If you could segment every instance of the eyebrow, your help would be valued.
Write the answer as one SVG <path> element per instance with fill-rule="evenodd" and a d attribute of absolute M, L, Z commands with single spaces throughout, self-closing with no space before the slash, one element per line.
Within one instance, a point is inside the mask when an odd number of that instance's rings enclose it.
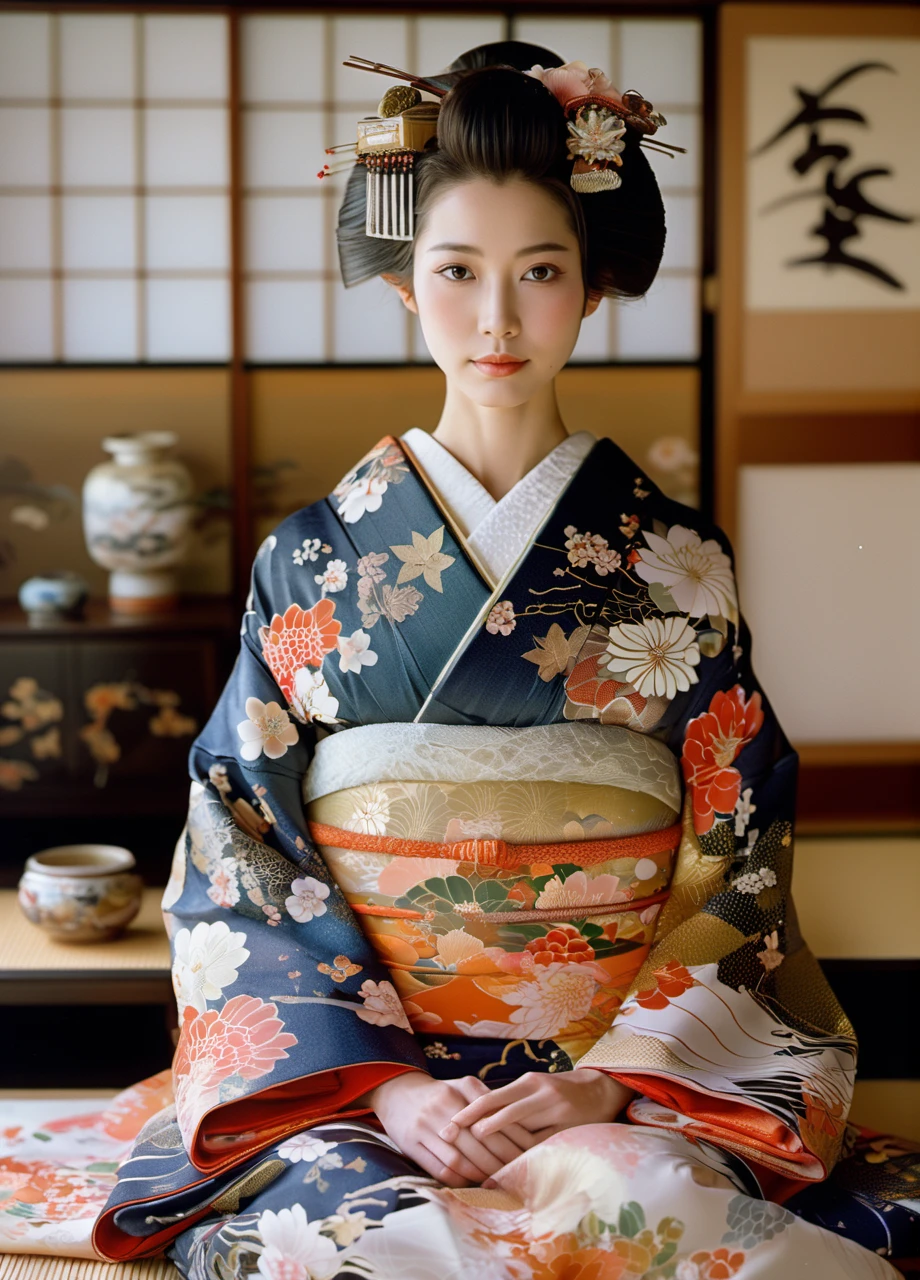
<path fill-rule="evenodd" d="M 566 252 L 570 251 L 569 247 L 555 242 L 545 242 L 519 250 L 514 256 L 519 257 L 541 252 Z M 457 243 L 441 243 L 430 248 L 428 252 L 447 251 L 463 253 L 479 256 L 483 256 L 483 251 L 475 246 Z"/>

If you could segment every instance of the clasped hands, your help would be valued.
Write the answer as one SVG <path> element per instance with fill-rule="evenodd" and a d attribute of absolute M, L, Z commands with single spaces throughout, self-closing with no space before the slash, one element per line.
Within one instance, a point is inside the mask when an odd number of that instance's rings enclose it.
<path fill-rule="evenodd" d="M 584 1124 L 612 1121 L 633 1096 L 633 1092 L 603 1072 L 589 1068 L 554 1074 L 528 1072 L 506 1086 L 491 1090 L 475 1075 L 440 1081 L 413 1069 L 371 1090 L 366 1099 L 385 1129 L 402 1151 L 432 1176 L 452 1188 L 486 1183 L 516 1157 L 559 1131 Z"/>

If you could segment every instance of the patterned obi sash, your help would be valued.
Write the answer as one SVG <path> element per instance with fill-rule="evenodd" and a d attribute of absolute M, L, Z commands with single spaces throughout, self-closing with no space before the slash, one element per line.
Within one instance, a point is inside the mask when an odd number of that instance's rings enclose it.
<path fill-rule="evenodd" d="M 574 1061 L 609 1028 L 651 946 L 661 905 L 666 899 L 680 834 L 675 798 L 650 785 L 646 790 L 563 777 L 512 779 L 460 775 L 469 769 L 434 753 L 446 778 L 379 778 L 319 794 L 306 787 L 307 813 L 312 836 L 389 974 L 412 1029 L 428 1037 L 486 1037 L 501 1041 L 553 1041 Z M 419 760 L 404 763 L 398 772 L 422 772 Z M 553 773 L 564 775 L 567 769 L 557 761 Z M 547 726 L 551 732 L 584 726 Z M 568 740 L 553 732 L 556 746 Z M 621 744 L 612 736 L 608 752 Z"/>

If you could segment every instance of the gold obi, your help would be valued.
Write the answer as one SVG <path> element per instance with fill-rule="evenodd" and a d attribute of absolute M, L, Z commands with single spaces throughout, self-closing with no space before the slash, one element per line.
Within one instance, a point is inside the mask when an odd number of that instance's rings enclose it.
<path fill-rule="evenodd" d="M 388 971 L 416 1033 L 555 1041 L 575 1061 L 608 1029 L 650 947 L 659 910 L 666 899 L 680 834 L 676 809 L 660 797 L 616 786 L 554 781 L 503 782 L 385 781 L 349 787 L 309 800 L 307 812 L 311 835 Z"/>

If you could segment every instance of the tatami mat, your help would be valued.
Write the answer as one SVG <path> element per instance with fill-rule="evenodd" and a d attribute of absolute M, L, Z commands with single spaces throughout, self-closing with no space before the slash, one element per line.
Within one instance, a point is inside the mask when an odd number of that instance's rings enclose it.
<path fill-rule="evenodd" d="M 0 1260 L 0 1280 L 179 1280 L 180 1274 L 170 1261 L 162 1258 L 112 1264 L 106 1262 L 68 1258 L 41 1257 L 34 1255 L 1 1255 Z"/>

